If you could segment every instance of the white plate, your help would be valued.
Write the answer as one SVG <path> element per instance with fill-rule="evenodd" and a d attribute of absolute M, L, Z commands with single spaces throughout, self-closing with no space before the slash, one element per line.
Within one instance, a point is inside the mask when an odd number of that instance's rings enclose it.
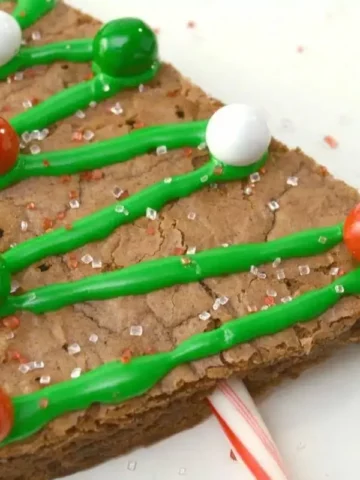
<path fill-rule="evenodd" d="M 69 4 L 80 8 L 104 21 L 123 16 L 139 16 L 161 31 L 159 37 L 162 58 L 172 63 L 208 92 L 226 102 L 239 101 L 264 107 L 273 135 L 292 146 L 301 145 L 302 149 L 327 166 L 337 176 L 356 186 L 360 186 L 360 148 L 358 139 L 360 130 L 360 43 L 359 38 L 360 6 L 356 0 L 303 0 L 299 3 L 292 0 L 154 0 L 68 0 Z M 358 455 L 360 384 L 358 380 L 360 348 L 350 347 L 338 353 L 330 360 L 309 370 L 296 381 L 285 382 L 260 403 L 260 409 L 282 453 L 292 480 L 343 480 L 359 478 Z M 189 480 L 248 479 L 236 463 L 229 459 L 229 446 L 212 418 L 199 427 L 171 438 L 150 448 L 139 450 L 92 470 L 69 477 L 73 480 L 90 480 L 102 478 L 109 480 Z M 322 140 L 325 135 L 333 135 L 339 142 L 339 149 L 329 149 Z M 197 25 L 192 29 L 187 28 L 187 21 L 194 21 Z"/>

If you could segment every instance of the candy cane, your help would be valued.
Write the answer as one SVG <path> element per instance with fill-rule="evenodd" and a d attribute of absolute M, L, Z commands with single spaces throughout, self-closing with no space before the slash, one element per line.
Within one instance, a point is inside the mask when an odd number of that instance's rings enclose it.
<path fill-rule="evenodd" d="M 211 409 L 219 422 L 231 445 L 235 457 L 243 463 L 251 474 L 253 479 L 260 480 L 287 480 L 287 476 L 280 456 L 278 450 L 257 410 L 255 405 L 242 382 L 233 379 L 221 383 L 213 394 L 208 398 Z"/>

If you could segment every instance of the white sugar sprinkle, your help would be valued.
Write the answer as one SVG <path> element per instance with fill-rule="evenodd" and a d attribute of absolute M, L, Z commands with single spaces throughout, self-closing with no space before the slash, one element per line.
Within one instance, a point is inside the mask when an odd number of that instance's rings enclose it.
<path fill-rule="evenodd" d="M 17 291 L 20 287 L 20 285 L 18 281 L 16 280 L 12 280 L 11 284 L 11 288 L 10 292 L 13 293 Z"/>
<path fill-rule="evenodd" d="M 89 130 L 85 130 L 83 134 L 83 138 L 87 141 L 91 141 L 94 138 L 95 134 L 93 131 Z"/>
<path fill-rule="evenodd" d="M 200 180 L 201 183 L 205 183 L 207 182 L 209 177 L 207 176 L 209 175 L 205 175 L 201 177 Z"/>
<path fill-rule="evenodd" d="M 111 107 L 110 111 L 115 115 L 121 115 L 123 113 L 123 109 L 120 104 L 121 103 L 117 102 Z"/>
<path fill-rule="evenodd" d="M 217 311 L 220 307 L 221 304 L 220 303 L 219 299 L 217 298 L 214 303 L 212 307 L 213 310 Z"/>
<path fill-rule="evenodd" d="M 302 276 L 310 274 L 310 267 L 307 265 L 300 265 L 298 268 L 300 275 Z"/>
<path fill-rule="evenodd" d="M 42 36 L 40 31 L 33 31 L 31 35 L 32 40 L 36 41 L 41 39 L 41 35 Z"/>
<path fill-rule="evenodd" d="M 227 296 L 221 296 L 220 298 L 219 296 L 219 301 L 221 305 L 226 305 L 228 303 L 229 299 Z"/>
<path fill-rule="evenodd" d="M 277 201 L 273 200 L 269 202 L 268 201 L 268 206 L 271 211 L 273 212 L 279 209 L 280 206 L 279 205 Z"/>
<path fill-rule="evenodd" d="M 183 468 L 183 467 L 179 469 L 179 475 L 186 475 L 186 468 Z"/>
<path fill-rule="evenodd" d="M 39 145 L 33 144 L 35 145 L 31 145 L 30 150 L 31 154 L 36 155 L 40 153 L 41 151 L 41 149 Z"/>
<path fill-rule="evenodd" d="M 21 220 L 21 230 L 24 231 L 24 232 L 28 230 L 28 222 L 23 220 L 22 222 Z"/>
<path fill-rule="evenodd" d="M 26 148 L 26 144 L 25 143 L 21 141 L 20 144 L 20 149 L 22 150 Z"/>
<path fill-rule="evenodd" d="M 80 119 L 84 119 L 86 116 L 85 112 L 81 110 L 78 110 L 75 114 L 76 117 Z"/>
<path fill-rule="evenodd" d="M 277 292 L 273 289 L 268 289 L 266 292 L 267 295 L 271 297 L 277 297 Z"/>
<path fill-rule="evenodd" d="M 204 321 L 208 320 L 211 316 L 210 312 L 204 311 L 203 312 L 199 314 L 199 319 Z"/>
<path fill-rule="evenodd" d="M 338 275 L 339 271 L 339 268 L 337 267 L 332 267 L 330 270 L 330 275 L 334 276 Z"/>
<path fill-rule="evenodd" d="M 229 247 L 229 243 L 222 243 L 221 246 L 225 248 Z"/>
<path fill-rule="evenodd" d="M 268 309 L 270 307 L 268 305 L 264 305 L 259 309 L 263 311 Z"/>
<path fill-rule="evenodd" d="M 97 343 L 99 338 L 97 334 L 93 333 L 89 336 L 89 341 L 92 343 L 96 344 Z"/>
<path fill-rule="evenodd" d="M 101 260 L 99 259 L 93 259 L 92 263 L 91 261 L 92 266 L 93 267 L 91 268 L 98 269 L 102 268 L 103 264 Z"/>
<path fill-rule="evenodd" d="M 31 363 L 33 363 L 33 368 L 36 369 L 42 369 L 46 366 L 45 365 L 43 361 L 36 361 Z"/>
<path fill-rule="evenodd" d="M 343 286 L 341 285 L 336 285 L 335 288 L 336 293 L 344 293 L 344 291 L 345 291 Z"/>
<path fill-rule="evenodd" d="M 276 276 L 278 280 L 283 280 L 285 277 L 285 271 L 283 269 L 279 269 L 278 271 L 277 269 Z"/>
<path fill-rule="evenodd" d="M 75 209 L 79 208 L 80 206 L 80 204 L 78 200 L 76 199 L 71 199 L 69 202 L 69 204 L 70 208 Z"/>
<path fill-rule="evenodd" d="M 45 385 L 50 384 L 51 380 L 51 377 L 49 376 L 41 376 L 39 382 L 41 384 Z"/>
<path fill-rule="evenodd" d="M 321 236 L 318 238 L 318 242 L 322 244 L 325 244 L 327 242 L 327 238 L 323 236 Z"/>
<path fill-rule="evenodd" d="M 298 177 L 294 176 L 289 176 L 286 181 L 287 185 L 294 186 L 298 186 Z"/>
<path fill-rule="evenodd" d="M 124 190 L 117 186 L 115 188 L 114 186 L 112 193 L 114 197 L 118 199 L 118 198 L 122 197 L 121 196 L 124 192 Z"/>
<path fill-rule="evenodd" d="M 145 86 L 142 84 L 141 83 L 138 87 L 138 91 L 141 93 L 143 93 L 145 89 Z"/>
<path fill-rule="evenodd" d="M 132 325 L 130 328 L 130 335 L 133 336 L 141 336 L 143 333 L 143 327 L 140 325 Z"/>
<path fill-rule="evenodd" d="M 251 265 L 250 269 L 250 273 L 251 273 L 256 276 L 258 275 L 258 268 L 256 266 L 252 265 Z"/>
<path fill-rule="evenodd" d="M 26 364 L 21 364 L 18 369 L 21 373 L 25 374 L 29 372 L 30 370 L 29 366 Z"/>
<path fill-rule="evenodd" d="M 32 131 L 30 135 L 32 140 L 40 140 L 41 133 L 40 130 L 35 130 L 33 131 Z"/>
<path fill-rule="evenodd" d="M 127 465 L 127 469 L 130 471 L 135 471 L 137 464 L 137 462 L 135 461 L 129 461 Z"/>
<path fill-rule="evenodd" d="M 159 155 L 163 155 L 167 153 L 167 147 L 164 145 L 160 146 L 159 145 L 156 149 L 156 154 Z"/>
<path fill-rule="evenodd" d="M 267 276 L 265 272 L 259 272 L 257 275 L 258 278 L 261 279 L 266 279 Z"/>
<path fill-rule="evenodd" d="M 244 194 L 248 196 L 252 195 L 253 191 L 251 187 L 247 186 L 249 187 L 245 187 L 244 192 Z"/>
<path fill-rule="evenodd" d="M 281 259 L 282 258 L 278 257 L 273 261 L 272 266 L 273 268 L 277 268 L 280 264 L 281 263 Z"/>
<path fill-rule="evenodd" d="M 20 71 L 18 72 L 16 72 L 14 76 L 14 80 L 17 81 L 22 81 L 24 78 L 24 73 Z"/>
<path fill-rule="evenodd" d="M 172 177 L 167 177 L 164 179 L 164 183 L 169 184 L 172 182 Z"/>
<path fill-rule="evenodd" d="M 195 246 L 193 247 L 188 247 L 187 252 L 185 253 L 190 254 L 195 254 L 196 252 L 196 248 Z"/>
<path fill-rule="evenodd" d="M 196 213 L 194 212 L 189 212 L 187 216 L 188 219 L 191 220 L 195 220 L 196 216 Z"/>
<path fill-rule="evenodd" d="M 125 213 L 125 207 L 123 205 L 119 204 L 120 205 L 116 205 L 115 208 L 115 212 L 118 213 Z"/>
<path fill-rule="evenodd" d="M 85 254 L 85 255 L 81 257 L 81 261 L 85 264 L 89 264 L 92 263 L 93 259 L 93 257 L 89 254 Z"/>
<path fill-rule="evenodd" d="M 73 379 L 77 378 L 81 376 L 82 370 L 80 367 L 77 367 L 73 369 L 70 375 Z"/>
<path fill-rule="evenodd" d="M 28 99 L 26 100 L 24 100 L 22 104 L 25 109 L 28 109 L 32 107 L 33 105 L 32 101 Z"/>
<path fill-rule="evenodd" d="M 291 301 L 292 301 L 292 297 L 290 296 L 286 296 L 282 298 L 281 297 L 281 302 L 283 303 L 287 303 Z"/>
<path fill-rule="evenodd" d="M 158 216 L 157 211 L 149 207 L 146 210 L 146 217 L 152 220 L 155 220 L 157 217 Z"/>
<path fill-rule="evenodd" d="M 197 148 L 199 149 L 197 150 L 204 150 L 206 147 L 207 146 L 205 142 L 203 142 L 199 144 Z"/>
<path fill-rule="evenodd" d="M 80 345 L 77 343 L 73 343 L 69 345 L 68 344 L 67 350 L 70 355 L 75 355 L 79 353 L 80 353 L 81 349 Z"/>
<path fill-rule="evenodd" d="M 96 101 L 92 101 L 89 103 L 89 107 L 94 108 L 97 106 L 97 102 Z"/>
<path fill-rule="evenodd" d="M 7 340 L 11 340 L 11 339 L 15 338 L 15 335 L 13 331 L 11 331 L 6 334 L 6 338 Z"/>
<path fill-rule="evenodd" d="M 251 174 L 250 174 L 249 178 L 252 183 L 254 183 L 259 182 L 261 178 L 259 172 L 255 172 Z"/>
<path fill-rule="evenodd" d="M 110 90 L 110 86 L 107 84 L 106 83 L 103 87 L 103 91 L 105 92 L 109 92 Z"/>
<path fill-rule="evenodd" d="M 40 134 L 38 139 L 41 141 L 45 139 L 49 134 L 49 129 L 45 128 L 44 129 L 40 131 Z"/>

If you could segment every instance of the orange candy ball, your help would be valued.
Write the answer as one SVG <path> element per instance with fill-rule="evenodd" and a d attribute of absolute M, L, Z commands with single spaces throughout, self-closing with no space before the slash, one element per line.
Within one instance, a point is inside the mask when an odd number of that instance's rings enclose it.
<path fill-rule="evenodd" d="M 14 420 L 14 410 L 12 402 L 10 397 L 5 391 L 0 388 L 0 442 L 4 440 L 10 433 L 13 426 Z"/>
<path fill-rule="evenodd" d="M 20 148 L 20 144 L 19 139 L 16 133 L 10 124 L 4 119 L 0 117 L 0 175 L 3 175 L 11 170 L 15 166 L 19 153 Z"/>
<path fill-rule="evenodd" d="M 356 260 L 360 261 L 360 204 L 359 204 L 351 210 L 345 221 L 344 226 L 343 233 L 344 241 L 347 247 L 353 256 Z"/>

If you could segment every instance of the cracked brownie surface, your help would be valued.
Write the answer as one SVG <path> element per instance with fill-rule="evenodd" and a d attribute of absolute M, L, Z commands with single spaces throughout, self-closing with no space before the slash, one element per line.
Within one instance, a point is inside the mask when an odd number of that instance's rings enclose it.
<path fill-rule="evenodd" d="M 52 384 L 70 379 L 74 369 L 80 368 L 83 373 L 111 360 L 171 349 L 189 336 L 216 328 L 224 322 L 248 314 L 269 304 L 269 296 L 274 303 L 325 285 L 353 267 L 352 260 L 343 244 L 323 255 L 279 262 L 261 267 L 258 271 L 205 280 L 196 284 L 177 286 L 134 297 L 84 303 L 39 316 L 28 313 L 19 313 L 20 324 L 13 339 L 6 329 L 0 329 L 0 383 L 10 395 L 26 394 L 41 388 L 40 377 L 50 375 Z M 14 276 L 16 293 L 56 282 L 75 280 L 104 271 L 109 271 L 154 258 L 183 253 L 194 247 L 199 250 L 235 243 L 262 242 L 308 228 L 330 225 L 342 221 L 359 199 L 357 191 L 335 179 L 299 150 L 290 150 L 273 140 L 268 161 L 256 182 L 242 181 L 213 186 L 164 207 L 156 220 L 142 219 L 121 227 L 105 240 L 87 245 L 65 256 L 51 257 Z M 185 402 L 197 392 L 208 392 L 218 380 L 236 372 L 242 377 L 254 393 L 286 372 L 295 373 L 302 362 L 308 363 L 338 343 L 358 340 L 359 297 L 345 298 L 318 319 L 235 348 L 220 355 L 177 368 L 147 395 L 116 406 L 97 406 L 59 418 L 25 442 L 0 449 L 0 469 L 21 456 L 65 448 L 86 433 L 100 432 L 115 424 L 124 429 L 131 429 L 132 419 L 146 415 L 154 409 L 167 409 L 171 401 Z M 56 178 L 33 178 L 0 192 L 0 248 L 3 252 L 12 245 L 82 217 L 115 202 L 120 190 L 131 195 L 165 177 L 187 172 L 201 165 L 208 158 L 205 150 L 185 148 L 161 155 L 149 154 L 85 175 Z M 126 91 L 107 101 L 52 126 L 46 140 L 27 143 L 24 153 L 30 151 L 31 145 L 39 145 L 42 151 L 75 147 L 85 142 L 78 133 L 90 132 L 91 142 L 126 134 L 143 126 L 208 118 L 221 105 L 186 80 L 172 66 L 164 64 L 157 78 L 142 91 Z M 35 102 L 86 79 L 91 72 L 90 65 L 58 63 L 28 70 L 21 81 L 0 84 L 0 114 L 8 119 L 23 110 L 27 100 Z M 24 34 L 31 45 L 31 31 L 41 31 L 40 43 L 93 35 L 99 27 L 98 22 L 60 3 L 57 8 Z M 13 353 L 31 361 L 43 361 L 45 368 L 22 374 Z M 69 345 L 78 344 L 81 350 L 75 355 L 69 355 Z M 87 254 L 102 268 L 83 263 Z M 111 110 L 119 102 L 124 112 L 118 115 Z M 227 296 L 228 301 L 220 307 L 216 299 Z M 198 317 L 204 311 L 212 315 L 206 321 Z M 33 478 L 51 478 L 50 470 Z M 275 200 L 280 207 L 274 211 L 268 205 Z M 10 11 L 11 3 L 2 3 L 0 8 Z M 71 200 L 78 200 L 79 208 L 70 208 Z"/>

